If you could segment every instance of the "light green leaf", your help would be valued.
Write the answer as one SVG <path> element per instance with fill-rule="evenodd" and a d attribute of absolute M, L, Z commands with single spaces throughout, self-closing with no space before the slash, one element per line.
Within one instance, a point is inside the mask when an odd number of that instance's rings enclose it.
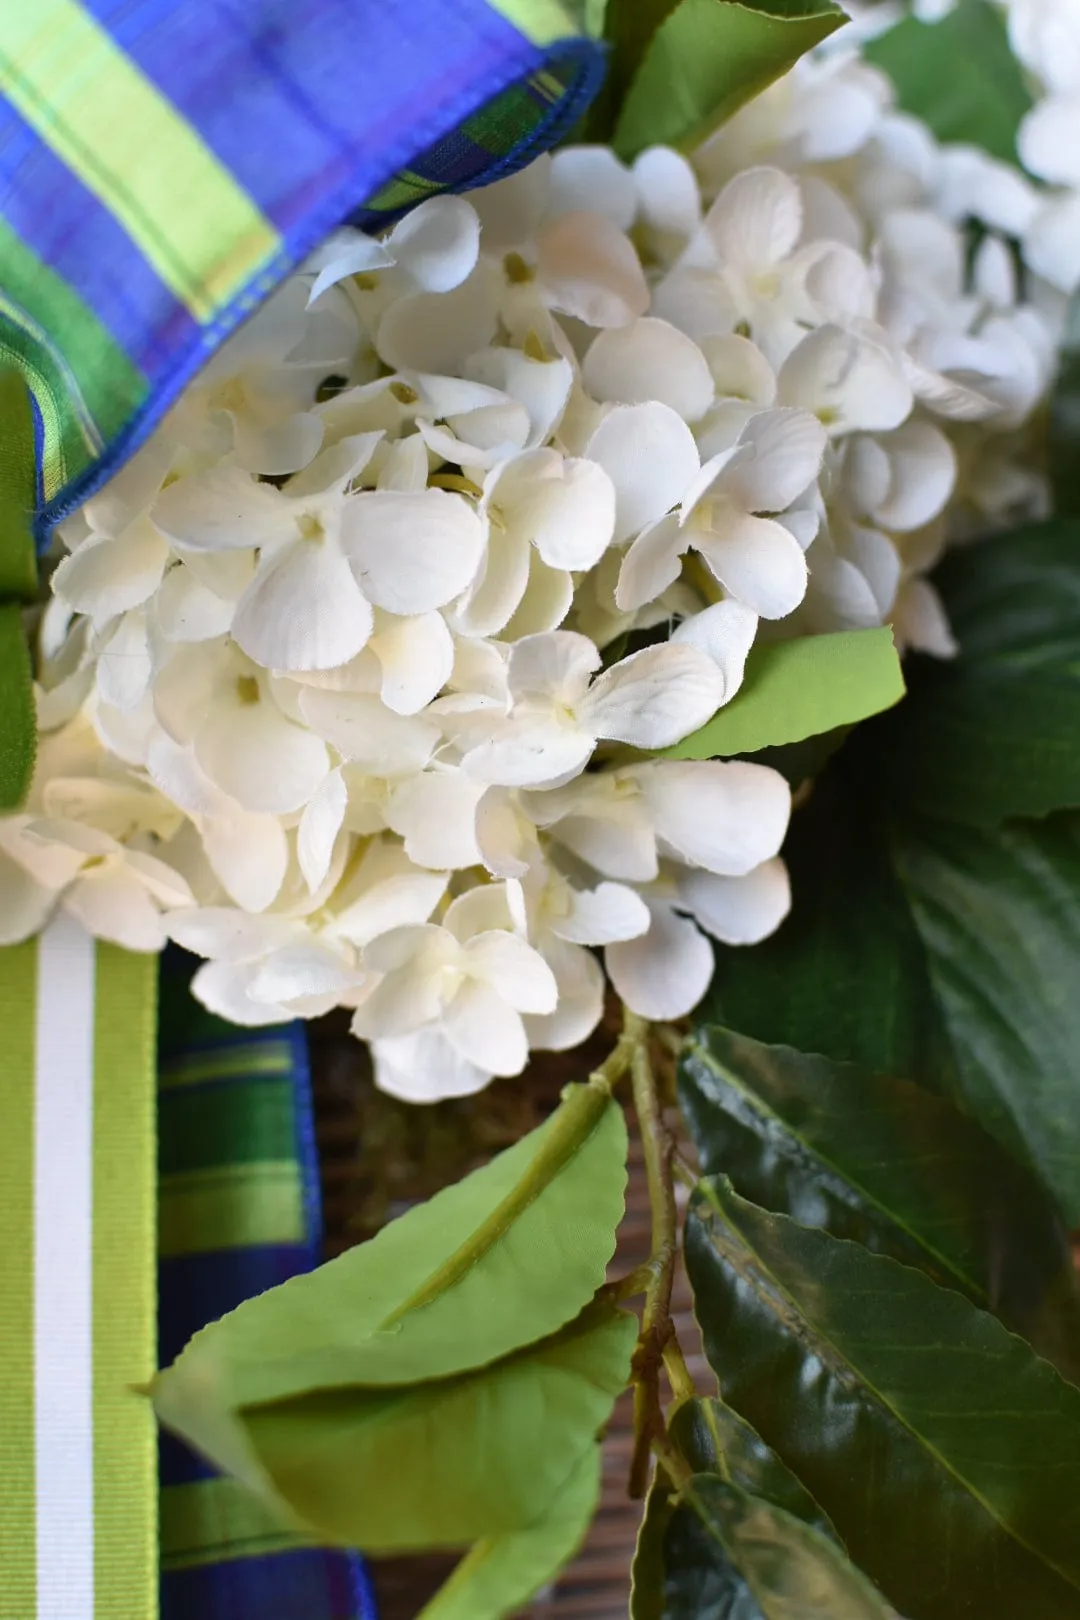
<path fill-rule="evenodd" d="M 590 140 L 610 142 L 622 103 L 648 46 L 660 25 L 675 8 L 679 0 L 607 0 L 603 12 L 602 33 L 609 49 L 605 81 L 587 116 L 587 128 Z"/>
<path fill-rule="evenodd" d="M 242 1410 L 239 1415 L 257 1470 L 247 1481 L 288 1510 L 301 1525 L 325 1540 L 374 1552 L 459 1546 L 524 1530 L 549 1511 L 607 1418 L 627 1379 L 638 1327 L 634 1316 L 599 1302 L 558 1333 L 471 1374 L 379 1391 L 341 1388 Z"/>
<path fill-rule="evenodd" d="M 1080 521 L 1059 519 L 986 539 L 977 546 L 955 549 L 934 576 L 963 655 L 956 661 L 918 660 L 912 671 L 909 699 L 875 731 L 877 760 L 891 801 L 942 818 L 990 827 L 1013 816 L 1039 816 L 1080 802 Z"/>
<path fill-rule="evenodd" d="M 746 1203 L 719 1177 L 698 1189 L 687 1225 L 687 1262 L 706 1348 L 726 1401 L 747 1418 L 825 1510 L 851 1555 L 899 1610 L 920 1620 L 952 1620 L 965 1611 L 984 1620 L 1014 1620 L 1018 1614 L 1037 1614 L 1040 1620 L 1075 1620 L 1080 1610 L 1080 1540 L 1076 1533 L 1080 1478 L 1080 1392 L 992 1317 L 915 1269 Z"/>
<path fill-rule="evenodd" d="M 901 109 L 926 122 L 940 141 L 973 143 L 1001 160 L 1016 163 L 1016 130 L 1032 103 L 1020 64 L 1009 47 L 1003 14 L 988 0 L 961 0 L 954 11 L 937 23 L 927 24 L 909 16 L 886 33 L 862 45 L 863 55 L 888 74 L 895 84 Z"/>
<path fill-rule="evenodd" d="M 904 694 L 903 676 L 889 627 L 873 630 L 835 633 L 755 646 L 748 657 L 743 685 L 733 699 L 699 730 L 665 752 L 665 758 L 700 759 L 749 753 L 768 747 L 795 743 L 866 718 L 896 704 Z"/>
<path fill-rule="evenodd" d="M 613 141 L 618 154 L 628 160 L 651 144 L 694 145 L 787 70 L 805 53 L 848 19 L 833 0 L 761 0 L 753 7 L 730 0 L 681 0 L 653 33 L 621 108 Z"/>
<path fill-rule="evenodd" d="M 799 1518 L 714 1474 L 697 1474 L 680 1491 L 680 1506 L 668 1527 L 664 1542 L 667 1556 L 667 1620 L 700 1620 L 705 1615 L 741 1620 L 838 1620 L 898 1620 L 893 1609 L 860 1571 L 853 1566 L 836 1543 Z M 729 1597 L 724 1587 L 733 1580 L 739 1583 Z"/>
<path fill-rule="evenodd" d="M 626 1139 L 624 1116 L 605 1088 L 594 1084 L 570 1086 L 551 1119 L 482 1168 L 385 1227 L 375 1238 L 329 1263 L 250 1300 L 197 1334 L 153 1386 L 161 1418 L 228 1467 L 242 1467 L 244 1446 L 231 1463 L 225 1431 L 236 1408 L 344 1385 L 389 1385 L 442 1377 L 491 1361 L 552 1332 L 576 1315 L 602 1284 L 624 1206 Z"/>
<path fill-rule="evenodd" d="M 596 1508 L 600 1489 L 601 1457 L 598 1445 L 588 1447 L 547 1511 L 525 1529 L 489 1538 L 475 1544 L 433 1599 L 424 1608 L 417 1620 L 498 1620 L 516 1610 L 557 1575 L 574 1554 L 584 1538 Z"/>
<path fill-rule="evenodd" d="M 859 1068 L 706 1027 L 686 1047 L 680 1069 L 680 1098 L 704 1174 L 725 1173 L 742 1197 L 920 1268 L 997 1315 L 1074 1380 L 1080 1375 L 1080 1296 L 1067 1232 L 1050 1198 L 1035 1179 L 953 1103 L 903 1079 L 873 1075 Z M 781 1500 L 757 1481 L 736 1480 L 773 1500 Z"/>

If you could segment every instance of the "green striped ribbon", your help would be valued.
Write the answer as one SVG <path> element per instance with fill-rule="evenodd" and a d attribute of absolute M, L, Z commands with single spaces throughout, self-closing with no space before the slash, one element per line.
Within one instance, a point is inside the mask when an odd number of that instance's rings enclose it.
<path fill-rule="evenodd" d="M 157 1612 L 157 1452 L 151 1407 L 135 1388 L 152 1378 L 156 1363 L 155 1194 L 155 1089 L 156 959 L 94 942 L 75 921 L 60 913 L 37 940 L 0 952 L 0 1019 L 7 1054 L 0 1149 L 0 1298 L 3 1315 L 3 1367 L 0 1396 L 0 1620 L 152 1620 Z"/>

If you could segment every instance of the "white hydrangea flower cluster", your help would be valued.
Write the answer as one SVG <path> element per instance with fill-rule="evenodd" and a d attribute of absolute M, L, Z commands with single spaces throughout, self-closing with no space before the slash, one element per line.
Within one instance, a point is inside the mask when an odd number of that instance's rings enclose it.
<path fill-rule="evenodd" d="M 60 905 L 102 938 L 149 951 L 171 938 L 205 958 L 193 986 L 208 1008 L 249 1026 L 349 1007 L 385 1090 L 417 1101 L 467 1093 L 524 1067 L 529 1049 L 575 1047 L 600 1020 L 606 971 L 626 1005 L 648 1018 L 678 1018 L 697 1004 L 712 975 L 712 938 L 750 945 L 774 931 L 791 903 L 781 849 L 791 802 L 785 779 L 757 763 L 657 759 L 736 694 L 753 639 L 893 621 L 904 641 L 948 654 L 949 630 L 921 571 L 936 557 L 957 478 L 956 423 L 974 444 L 1018 426 L 1046 372 L 993 241 L 971 277 L 953 256 L 954 229 L 905 193 L 886 208 L 876 188 L 907 176 L 877 84 L 827 65 L 763 98 L 690 162 L 655 148 L 627 169 L 605 148 L 568 149 L 483 192 L 425 202 L 380 242 L 344 232 L 221 350 L 135 459 L 61 529 L 63 548 L 39 631 L 40 761 L 26 810 L 0 821 L 0 939 L 27 938 Z"/>
<path fill-rule="evenodd" d="M 1037 96 L 1036 104 L 1023 120 L 1017 138 L 1018 153 L 1026 171 L 1045 183 L 1023 235 L 1023 258 L 1032 271 L 1058 293 L 1070 296 L 1080 288 L 1080 8 L 1071 0 L 1004 0 L 1010 45 L 1025 68 Z"/>

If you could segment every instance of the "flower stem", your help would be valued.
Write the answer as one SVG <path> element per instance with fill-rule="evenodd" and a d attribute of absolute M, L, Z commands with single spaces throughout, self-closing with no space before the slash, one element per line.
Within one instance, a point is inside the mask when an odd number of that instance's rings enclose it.
<path fill-rule="evenodd" d="M 665 1428 L 660 1397 L 660 1368 L 666 1364 L 677 1396 L 691 1394 L 694 1386 L 676 1343 L 670 1310 L 677 1251 L 677 1212 L 672 1171 L 675 1143 L 665 1123 L 649 1055 L 647 1025 L 628 1012 L 625 1032 L 635 1037 L 630 1063 L 632 1091 L 642 1140 L 652 1216 L 652 1273 L 646 1290 L 640 1337 L 634 1359 L 635 1388 L 634 1393 L 635 1442 L 628 1489 L 632 1499 L 643 1496 L 647 1487 L 650 1455 L 655 1444 L 664 1442 Z"/>

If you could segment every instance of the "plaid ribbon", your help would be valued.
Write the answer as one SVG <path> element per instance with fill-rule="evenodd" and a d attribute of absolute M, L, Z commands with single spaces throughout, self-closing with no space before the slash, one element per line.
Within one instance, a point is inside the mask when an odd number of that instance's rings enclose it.
<path fill-rule="evenodd" d="M 0 6 L 0 364 L 14 362 L 30 383 L 38 414 L 39 534 L 84 499 L 128 457 L 215 348 L 331 230 L 347 220 L 376 227 L 433 192 L 487 183 L 552 145 L 582 112 L 602 76 L 602 54 L 555 0 L 10 0 Z"/>
<path fill-rule="evenodd" d="M 170 951 L 163 960 L 160 985 L 159 1061 L 159 1358 L 168 1365 L 193 1332 L 249 1297 L 317 1264 L 321 1256 L 320 1205 L 306 1038 L 302 1023 L 241 1032 L 203 1010 L 190 996 L 191 959 Z M 160 1439 L 161 1620 L 375 1620 L 374 1600 L 360 1559 L 308 1545 L 283 1531 L 242 1487 L 227 1480 L 170 1434 Z"/>

